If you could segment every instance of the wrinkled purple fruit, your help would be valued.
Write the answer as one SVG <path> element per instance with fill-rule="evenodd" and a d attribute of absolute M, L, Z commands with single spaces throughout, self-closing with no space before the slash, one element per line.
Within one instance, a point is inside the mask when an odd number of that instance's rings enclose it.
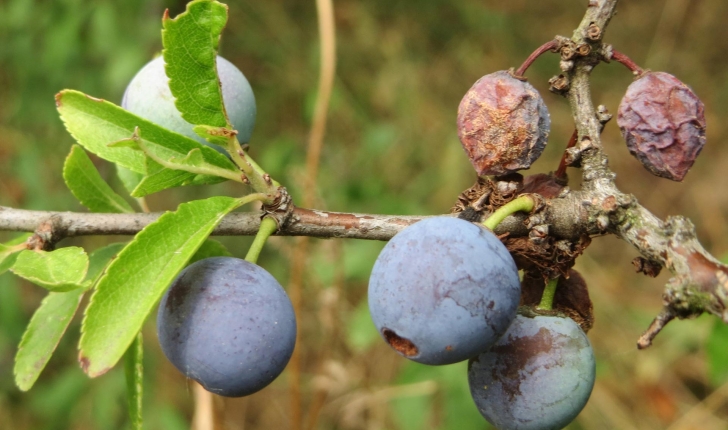
<path fill-rule="evenodd" d="M 480 413 L 492 424 L 500 430 L 558 430 L 570 423 L 581 411 L 589 399 L 595 380 L 595 361 L 592 348 L 585 334 L 572 319 L 555 316 L 537 316 L 533 317 L 518 315 L 507 331 L 490 350 L 469 360 L 468 375 L 471 395 Z"/>
<path fill-rule="evenodd" d="M 704 113 L 704 105 L 691 89 L 672 75 L 662 72 L 647 72 L 630 85 L 619 107 L 617 121 L 631 153 L 654 175 L 676 181 L 682 181 L 702 149 L 706 140 L 705 134 L 706 124 Z"/>
<path fill-rule="evenodd" d="M 528 168 L 540 156 L 546 145 L 550 127 L 550 118 L 547 108 L 537 90 L 527 82 L 514 78 L 509 71 L 500 71 L 481 77 L 466 93 L 459 106 L 457 123 L 460 141 L 478 175 L 501 175 Z"/>
<path fill-rule="evenodd" d="M 460 219 L 448 217 L 435 217 L 420 221 L 404 229 L 391 239 L 377 258 L 369 281 L 368 300 L 372 320 L 385 341 L 401 355 L 416 362 L 433 365 L 451 364 L 468 359 L 490 348 L 506 330 L 515 317 L 521 291 L 517 268 L 507 249 L 493 233 L 481 226 Z"/>

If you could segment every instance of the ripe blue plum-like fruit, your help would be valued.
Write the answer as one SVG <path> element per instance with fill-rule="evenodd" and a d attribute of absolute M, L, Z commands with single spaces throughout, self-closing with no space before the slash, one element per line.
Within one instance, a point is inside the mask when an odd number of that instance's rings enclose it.
<path fill-rule="evenodd" d="M 492 232 L 481 226 L 460 219 L 448 217 L 436 217 L 423 220 L 404 229 L 392 238 L 378 256 L 369 279 L 368 301 L 372 319 L 382 337 L 398 352 L 405 357 L 421 363 L 435 365 L 449 364 L 465 360 L 487 350 L 506 330 L 515 317 L 520 297 L 520 285 L 517 268 L 507 249 Z"/>
<path fill-rule="evenodd" d="M 197 381 L 208 391 L 224 396 L 237 397 L 248 395 L 258 391 L 270 384 L 285 368 L 293 352 L 296 335 L 296 320 L 290 299 L 275 278 L 259 266 L 240 259 L 229 257 L 212 257 L 195 262 L 183 270 L 173 282 L 160 303 L 157 321 L 159 341 L 165 356 L 186 376 Z"/>
<path fill-rule="evenodd" d="M 124 94 L 121 105 L 125 109 L 143 118 L 204 144 L 208 145 L 207 141 L 193 132 L 193 125 L 184 120 L 174 104 L 175 100 L 169 87 L 169 81 L 165 71 L 164 59 L 160 56 L 145 65 L 136 75 L 129 84 Z M 237 136 L 241 143 L 249 142 L 254 127 L 256 116 L 256 106 L 255 99 L 251 86 L 241 71 L 231 63 L 218 55 L 217 60 L 217 70 L 221 86 L 224 105 L 230 122 L 238 132 Z"/>
<path fill-rule="evenodd" d="M 595 379 L 595 361 L 591 345 L 585 334 L 573 320 L 558 316 L 528 316 L 518 315 L 505 334 L 490 350 L 471 359 L 469 363 L 468 374 L 471 396 L 482 415 L 499 430 L 552 430 L 562 429 L 576 417 L 586 404 L 591 394 Z"/>

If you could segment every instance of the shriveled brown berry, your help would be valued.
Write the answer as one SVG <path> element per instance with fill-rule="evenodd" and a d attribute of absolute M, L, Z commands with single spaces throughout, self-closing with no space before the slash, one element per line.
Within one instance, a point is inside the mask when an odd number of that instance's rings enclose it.
<path fill-rule="evenodd" d="M 691 89 L 672 75 L 662 72 L 647 72 L 629 86 L 619 106 L 617 121 L 631 153 L 654 175 L 677 181 L 682 181 L 705 144 L 705 133 L 706 123 L 704 113 L 704 105 Z"/>
<path fill-rule="evenodd" d="M 458 111 L 458 131 L 460 140 L 472 164 L 479 175 L 502 175 L 529 167 L 539 157 L 546 145 L 550 127 L 550 120 L 547 108 L 537 90 L 531 85 L 512 76 L 509 71 L 499 71 L 482 77 L 471 87 L 460 103 Z"/>
<path fill-rule="evenodd" d="M 538 194 L 545 198 L 549 199 L 558 197 L 562 192 L 565 186 L 565 180 L 556 177 L 552 174 L 539 173 L 537 174 L 526 176 L 523 181 L 523 186 L 520 192 Z"/>

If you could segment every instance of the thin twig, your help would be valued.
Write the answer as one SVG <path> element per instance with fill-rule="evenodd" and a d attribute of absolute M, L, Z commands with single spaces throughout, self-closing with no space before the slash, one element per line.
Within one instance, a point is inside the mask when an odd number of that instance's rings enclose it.
<path fill-rule="evenodd" d="M 308 143 L 306 166 L 306 176 L 304 182 L 303 197 L 302 201 L 304 206 L 314 206 L 317 179 L 323 141 L 326 129 L 327 117 L 334 82 L 336 61 L 336 47 L 334 13 L 332 0 L 317 0 L 316 4 L 318 16 L 319 30 L 319 35 L 321 43 L 320 58 L 320 74 L 314 115 Z M 308 237 L 299 237 L 296 242 L 291 263 L 291 276 L 288 290 L 295 313 L 300 316 L 302 307 L 302 289 L 304 270 L 307 266 L 308 248 Z M 290 374 L 291 409 L 291 428 L 295 430 L 301 430 L 303 425 L 301 386 L 301 352 L 300 331 L 298 331 L 296 345 L 288 366 Z"/>

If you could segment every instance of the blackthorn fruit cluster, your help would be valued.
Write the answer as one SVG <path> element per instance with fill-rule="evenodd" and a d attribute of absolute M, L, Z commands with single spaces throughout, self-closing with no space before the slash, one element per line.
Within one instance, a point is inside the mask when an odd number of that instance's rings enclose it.
<path fill-rule="evenodd" d="M 164 59 L 160 56 L 145 65 L 130 82 L 123 96 L 121 106 L 131 112 L 150 121 L 207 145 L 207 142 L 193 131 L 193 125 L 184 120 L 174 104 L 175 99 L 169 87 L 169 81 L 165 71 Z M 218 55 L 217 60 L 217 71 L 220 81 L 225 108 L 230 122 L 238 132 L 237 136 L 241 143 L 249 142 L 254 127 L 256 115 L 256 106 L 255 99 L 251 86 L 241 71 L 231 63 Z"/>
<path fill-rule="evenodd" d="M 380 334 L 401 355 L 420 363 L 436 365 L 449 364 L 465 360 L 487 350 L 506 330 L 515 316 L 520 296 L 520 283 L 515 263 L 505 247 L 493 233 L 483 227 L 460 219 L 448 217 L 435 217 L 418 222 L 404 229 L 390 240 L 376 260 L 369 282 L 368 300 L 372 318 Z"/>
<path fill-rule="evenodd" d="M 159 341 L 165 356 L 186 376 L 197 381 L 207 390 L 223 396 L 236 397 L 252 394 L 267 386 L 283 371 L 293 352 L 296 336 L 296 320 L 291 302 L 280 284 L 264 269 L 247 261 L 230 257 L 212 257 L 195 262 L 183 270 L 173 282 L 160 303 L 157 324 Z"/>

